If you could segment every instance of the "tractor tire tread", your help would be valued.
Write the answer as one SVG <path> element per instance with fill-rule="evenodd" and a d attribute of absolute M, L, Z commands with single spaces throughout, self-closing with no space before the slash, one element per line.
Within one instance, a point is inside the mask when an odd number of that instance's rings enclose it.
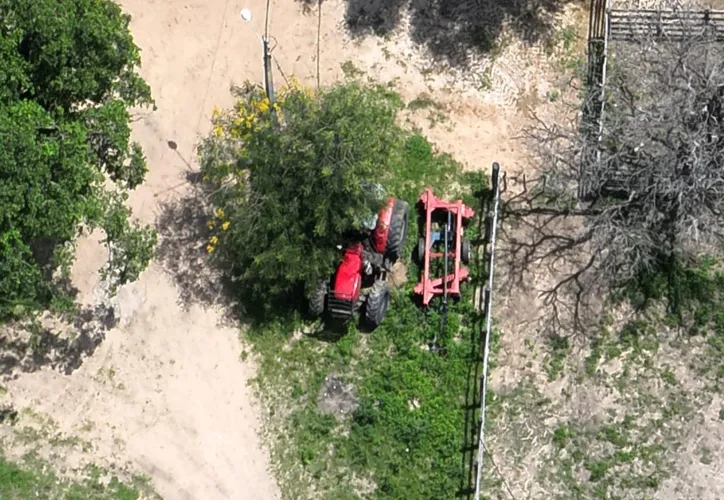
<path fill-rule="evenodd" d="M 404 250 L 405 243 L 409 222 L 409 204 L 402 200 L 397 199 L 393 210 L 386 244 L 385 255 L 392 263 L 397 261 Z"/>
<path fill-rule="evenodd" d="M 382 280 L 378 280 L 373 284 L 372 289 L 369 293 L 366 300 L 364 318 L 366 326 L 373 329 L 380 325 L 386 314 L 389 303 L 389 287 L 386 281 Z"/>
<path fill-rule="evenodd" d="M 471 243 L 469 239 L 463 237 L 461 244 L 461 259 L 462 263 L 466 265 L 470 264 L 471 258 Z"/>
<path fill-rule="evenodd" d="M 327 291 L 327 285 L 325 281 L 320 282 L 314 290 L 309 298 L 309 312 L 310 316 L 316 318 L 320 316 L 324 313 Z"/>
<path fill-rule="evenodd" d="M 425 260 L 425 254 L 427 250 L 426 247 L 426 238 L 421 236 L 418 240 L 417 251 L 416 256 L 418 265 L 423 265 Z"/>

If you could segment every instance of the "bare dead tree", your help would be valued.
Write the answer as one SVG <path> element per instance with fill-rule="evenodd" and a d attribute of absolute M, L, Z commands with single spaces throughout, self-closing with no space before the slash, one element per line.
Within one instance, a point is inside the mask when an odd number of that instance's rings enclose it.
<path fill-rule="evenodd" d="M 587 123 L 581 110 L 599 104 L 600 92 L 588 92 L 585 103 L 575 102 L 568 121 L 549 123 L 540 118 L 524 134 L 543 173 L 506 204 L 506 215 L 524 226 L 523 237 L 511 237 L 507 258 L 520 277 L 533 266 L 546 266 L 560 278 L 541 292 L 558 320 L 562 307 L 567 307 L 579 327 L 580 309 L 586 295 L 606 293 L 635 283 L 641 276 L 693 258 L 702 253 L 721 253 L 724 229 L 724 47 L 682 19 L 683 40 L 650 37 L 643 33 L 631 42 L 612 47 L 604 96 L 605 107 L 600 134 L 597 121 Z M 582 178 L 586 180 L 583 198 L 579 196 Z"/>

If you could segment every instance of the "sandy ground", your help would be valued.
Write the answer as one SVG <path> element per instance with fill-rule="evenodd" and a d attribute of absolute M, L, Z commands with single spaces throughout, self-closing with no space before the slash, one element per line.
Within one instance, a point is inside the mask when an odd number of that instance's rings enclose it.
<path fill-rule="evenodd" d="M 253 364 L 241 361 L 238 329 L 225 323 L 220 307 L 196 302 L 179 286 L 179 275 L 194 278 L 204 243 L 196 241 L 174 258 L 154 263 L 138 282 L 124 288 L 110 304 L 119 323 L 107 333 L 103 342 L 79 368 L 68 375 L 46 367 L 24 374 L 7 383 L 8 395 L 17 408 L 30 407 L 53 418 L 63 432 L 78 433 L 93 444 L 92 458 L 102 464 L 121 463 L 150 476 L 157 492 L 167 499 L 275 499 L 281 495 L 269 471 L 268 456 L 259 437 L 260 419 L 248 381 L 254 374 Z M 138 219 L 150 225 L 164 219 L 169 206 L 183 202 L 191 189 L 186 176 L 196 170 L 195 146 L 208 129 L 212 108 L 230 105 L 229 87 L 232 82 L 261 81 L 261 46 L 254 31 L 263 32 L 264 1 L 258 0 L 122 0 L 121 5 L 133 16 L 132 29 L 143 56 L 142 74 L 150 84 L 159 110 L 140 113 L 133 134 L 144 147 L 150 168 L 145 184 L 132 193 L 130 203 Z M 279 86 L 292 73 L 311 86 L 343 79 L 341 64 L 349 59 L 369 77 L 383 82 L 397 80 L 397 88 L 407 100 L 428 92 L 450 115 L 445 122 L 435 125 L 425 111 L 409 116 L 440 148 L 472 168 L 488 168 L 493 160 L 514 172 L 519 155 L 511 138 L 521 128 L 521 101 L 543 99 L 547 90 L 534 65 L 526 64 L 524 51 L 514 51 L 520 59 L 497 63 L 490 73 L 491 89 L 479 90 L 471 84 L 483 67 L 440 74 L 428 72 L 428 62 L 404 34 L 390 36 L 385 42 L 375 36 L 352 42 L 343 29 L 344 2 L 329 0 L 305 15 L 300 4 L 291 0 L 272 1 L 270 30 L 276 38 L 274 79 Z M 73 275 L 83 305 L 107 303 L 96 273 L 106 257 L 95 236 L 80 240 Z M 238 14 L 243 6 L 251 9 L 255 16 L 251 24 L 242 23 Z M 158 227 L 163 239 L 166 228 Z"/>
<path fill-rule="evenodd" d="M 241 360 L 237 326 L 229 322 L 218 300 L 214 274 L 204 268 L 203 239 L 195 225 L 205 217 L 189 201 L 193 192 L 188 175 L 198 170 L 194 150 L 200 138 L 208 132 L 212 108 L 230 106 L 229 84 L 262 80 L 261 44 L 255 33 L 264 32 L 264 0 L 121 0 L 122 7 L 133 16 L 132 29 L 143 56 L 142 73 L 151 86 L 159 110 L 139 113 L 133 136 L 144 146 L 150 169 L 145 184 L 134 191 L 129 202 L 140 221 L 158 226 L 163 254 L 137 282 L 122 289 L 117 297 L 108 301 L 96 273 L 106 258 L 96 235 L 79 241 L 73 276 L 82 306 L 111 308 L 118 323 L 104 334 L 103 342 L 69 371 L 50 362 L 31 369 L 12 368 L 3 382 L 8 391 L 0 403 L 9 402 L 18 409 L 28 408 L 52 418 L 60 431 L 92 443 L 89 453 L 64 452 L 62 465 L 71 468 L 90 462 L 147 474 L 158 493 L 168 499 L 274 499 L 282 496 L 271 474 L 268 454 L 260 437 L 264 418 L 247 383 L 254 375 L 253 363 Z M 402 27 L 384 38 L 370 36 L 352 40 L 344 29 L 345 1 L 326 0 L 305 14 L 300 3 L 293 0 L 272 0 L 270 30 L 274 38 L 274 80 L 279 87 L 292 73 L 308 86 L 324 85 L 345 78 L 341 65 L 349 60 L 365 79 L 392 83 L 407 101 L 426 95 L 436 106 L 404 114 L 410 124 L 418 127 L 441 149 L 473 169 L 486 169 L 496 160 L 511 176 L 531 169 L 514 137 L 527 121 L 526 112 L 547 101 L 546 92 L 556 88 L 549 72 L 541 70 L 542 50 L 510 41 L 494 64 L 481 58 L 468 68 L 432 72 L 429 58 Z M 499 367 L 490 379 L 497 390 L 512 389 L 527 370 L 525 339 L 539 335 L 541 305 L 532 282 L 527 292 L 496 298 L 495 309 L 503 334 Z M 550 497 L 550 492 L 535 491 L 536 458 L 526 457 L 526 471 L 502 469 L 520 496 Z M 688 494 L 713 481 L 693 458 L 694 466 L 683 464 L 683 476 L 694 485 Z M 721 427 L 712 413 L 690 444 L 709 438 L 721 441 Z M 585 412 L 602 406 L 598 392 L 580 393 L 576 402 Z M 661 498 L 682 497 L 677 481 L 662 486 Z M 238 12 L 246 6 L 255 15 L 251 23 L 242 23 Z M 503 463 L 503 454 L 496 454 L 496 461 Z M 481 75 L 488 83 L 480 88 Z M 505 445 L 510 436 L 500 436 Z M 441 121 L 438 110 L 448 117 Z M 519 189 L 511 179 L 511 190 Z"/>

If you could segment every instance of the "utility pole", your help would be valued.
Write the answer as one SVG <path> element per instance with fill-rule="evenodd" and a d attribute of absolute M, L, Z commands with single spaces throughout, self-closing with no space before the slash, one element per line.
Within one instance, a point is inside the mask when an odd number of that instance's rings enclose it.
<path fill-rule="evenodd" d="M 272 62 L 271 49 L 269 43 L 269 39 L 267 35 L 261 36 L 251 24 L 251 28 L 254 33 L 260 40 L 262 45 L 263 57 L 264 85 L 266 94 L 269 100 L 271 111 L 274 117 L 276 117 L 276 112 L 273 106 L 275 102 L 275 97 L 272 72 Z M 246 22 L 250 22 L 252 19 L 252 14 L 250 10 L 246 8 L 243 8 L 240 13 L 241 18 Z"/>
<path fill-rule="evenodd" d="M 269 40 L 267 36 L 262 37 L 262 41 L 264 56 L 264 68 L 265 86 L 265 90 L 273 112 L 275 113 L 273 106 L 275 102 L 275 98 L 272 69 L 272 58 L 269 44 Z"/>

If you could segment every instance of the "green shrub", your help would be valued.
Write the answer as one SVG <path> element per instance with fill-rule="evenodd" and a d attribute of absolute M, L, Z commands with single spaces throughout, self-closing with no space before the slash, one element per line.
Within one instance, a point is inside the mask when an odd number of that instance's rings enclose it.
<path fill-rule="evenodd" d="M 49 467 L 48 464 L 31 457 L 21 464 L 12 463 L 0 454 L 0 498 L 22 500 L 41 499 L 87 500 L 136 500 L 141 498 L 141 490 L 144 494 L 143 498 L 158 498 L 155 494 L 150 492 L 144 480 L 140 478 L 134 480 L 134 484 L 126 484 L 113 475 L 108 483 L 102 482 L 100 475 L 102 471 L 94 467 L 89 467 L 89 477 L 72 481 L 56 476 Z"/>

